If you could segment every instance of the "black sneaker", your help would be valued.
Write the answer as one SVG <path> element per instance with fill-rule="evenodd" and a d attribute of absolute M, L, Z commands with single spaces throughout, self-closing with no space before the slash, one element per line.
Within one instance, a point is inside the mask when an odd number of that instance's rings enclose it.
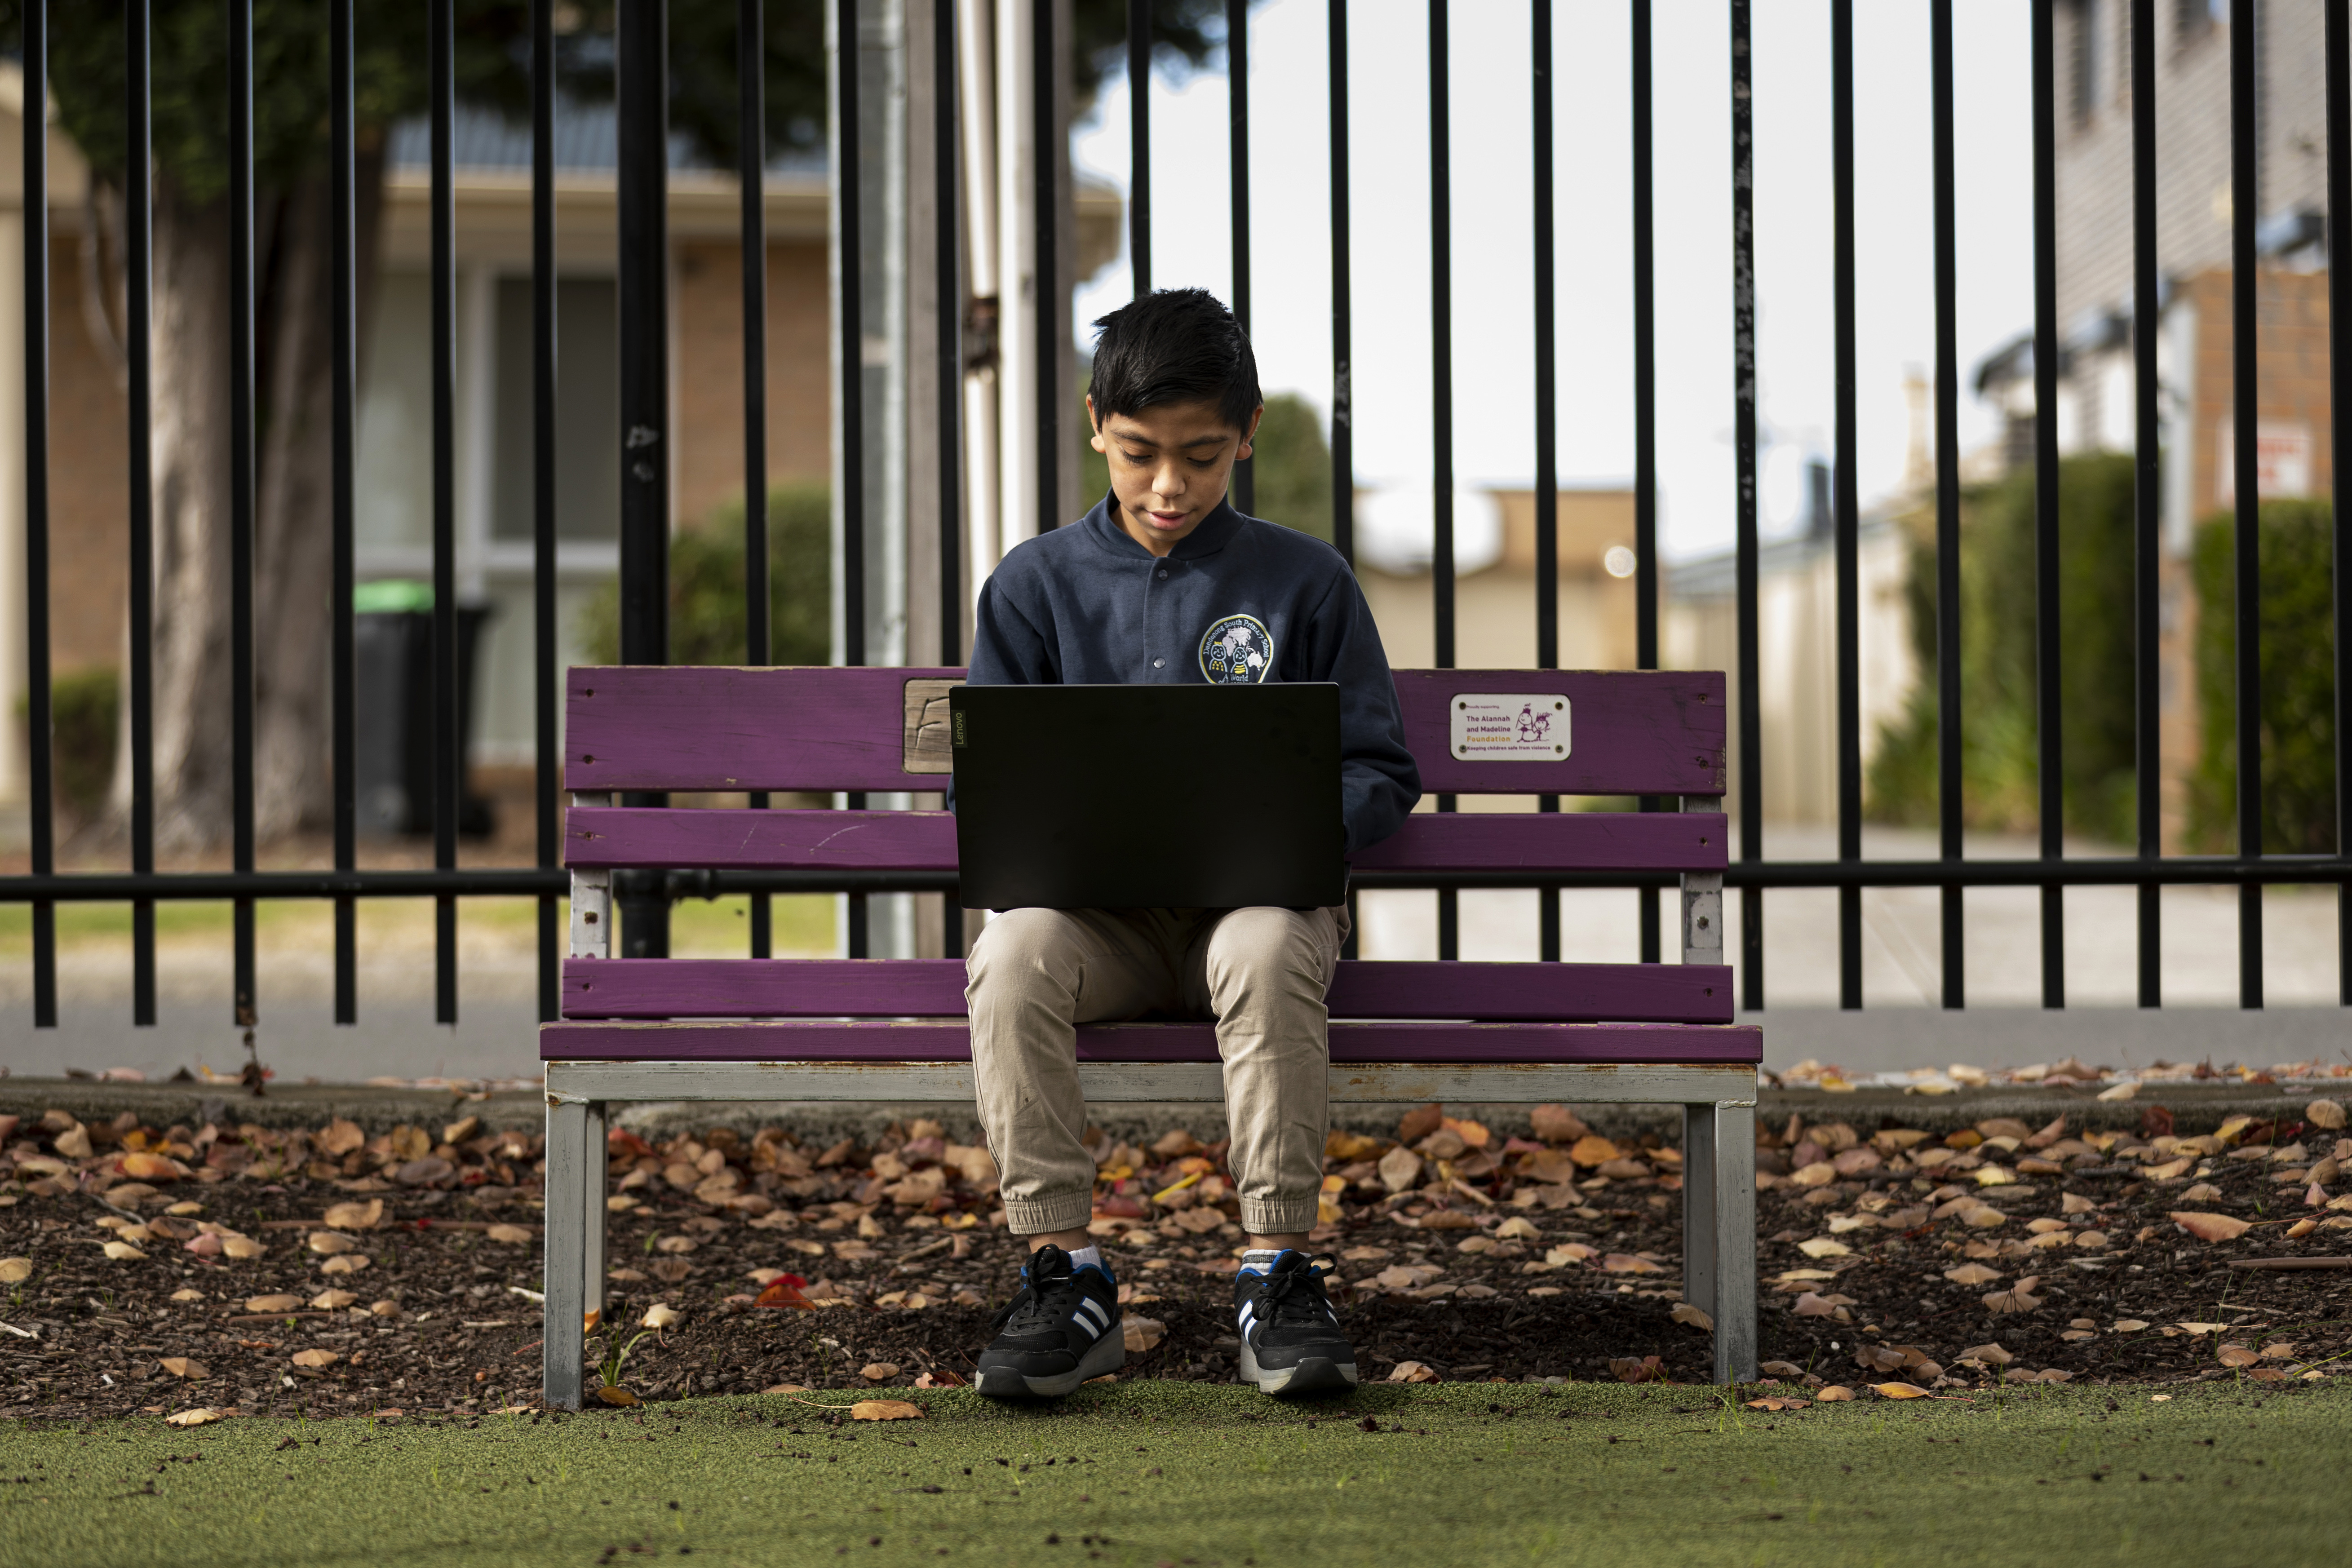
<path fill-rule="evenodd" d="M 1308 1255 L 1286 1248 L 1265 1275 L 1244 1269 L 1235 1276 L 1235 1300 L 1241 1333 L 1240 1378 L 1269 1394 L 1346 1388 L 1359 1382 L 1353 1350 L 1340 1331 L 1323 1282 L 1330 1270 L 1318 1268 Z"/>
<path fill-rule="evenodd" d="M 1056 1397 L 1068 1394 L 1085 1382 L 1118 1369 L 1124 1362 L 1124 1339 L 1116 1286 L 1105 1269 L 1092 1265 L 1075 1268 L 1069 1253 L 1049 1244 L 1033 1252 L 1023 1272 L 1024 1288 L 993 1321 L 996 1337 L 978 1360 L 974 1385 L 981 1394 L 997 1398 Z"/>

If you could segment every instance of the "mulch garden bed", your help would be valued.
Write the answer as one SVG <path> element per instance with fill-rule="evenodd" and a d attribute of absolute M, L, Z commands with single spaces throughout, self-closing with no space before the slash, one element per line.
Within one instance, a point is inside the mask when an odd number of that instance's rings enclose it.
<path fill-rule="evenodd" d="M 540 1371 L 538 1138 L 474 1124 L 458 1108 L 451 1123 L 369 1137 L 351 1122 L 298 1131 L 0 1117 L 0 1415 L 71 1418 L 201 1407 L 279 1414 L 485 1409 L 537 1402 Z M 2004 1379 L 2296 1381 L 2339 1373 L 2352 1351 L 2352 1271 L 2231 1268 L 2233 1258 L 2330 1257 L 2352 1238 L 2337 1167 L 2352 1161 L 2340 1108 L 2315 1100 L 2300 1120 L 2177 1128 L 2152 1106 L 2137 1135 L 1993 1121 L 1947 1136 L 1837 1121 L 1828 1097 L 1818 1124 L 1797 1118 L 1759 1134 L 1762 1355 L 1783 1384 L 1978 1386 Z M 784 1127 L 746 1137 L 722 1127 L 651 1145 L 626 1131 L 613 1134 L 608 1298 L 589 1353 L 638 1398 L 961 1382 L 1014 1281 L 1021 1246 L 1003 1231 L 986 1152 L 916 1121 L 864 1147 L 803 1145 Z M 1709 1336 L 1680 1291 L 1680 1155 L 1654 1138 L 1612 1144 L 1556 1106 L 1515 1129 L 1453 1120 L 1433 1106 L 1405 1115 L 1392 1138 L 1334 1133 L 1318 1247 L 1337 1257 L 1344 1318 L 1369 1378 L 1707 1380 Z M 1144 1148 L 1099 1137 L 1097 1229 L 1129 1300 L 1127 1377 L 1229 1382 L 1234 1359 L 1230 1285 L 1241 1240 L 1220 1146 L 1176 1131 Z"/>

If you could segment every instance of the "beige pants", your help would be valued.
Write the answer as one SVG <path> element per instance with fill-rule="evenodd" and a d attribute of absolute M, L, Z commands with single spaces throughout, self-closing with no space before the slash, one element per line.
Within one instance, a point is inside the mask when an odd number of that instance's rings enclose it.
<path fill-rule="evenodd" d="M 1231 910 L 1011 910 L 986 924 L 968 961 L 968 995 L 978 1104 L 1013 1235 L 1031 1235 L 1084 1227 L 1090 1218 L 1096 1166 L 1081 1141 L 1087 1116 L 1075 1061 L 1076 1024 L 1129 1019 L 1150 1010 L 1215 1020 L 1232 1137 L 1228 1163 L 1236 1179 L 1243 1226 L 1255 1236 L 1306 1232 L 1315 1226 L 1328 1118 L 1327 992 L 1348 923 L 1343 908 L 1301 911 L 1265 907 Z"/>

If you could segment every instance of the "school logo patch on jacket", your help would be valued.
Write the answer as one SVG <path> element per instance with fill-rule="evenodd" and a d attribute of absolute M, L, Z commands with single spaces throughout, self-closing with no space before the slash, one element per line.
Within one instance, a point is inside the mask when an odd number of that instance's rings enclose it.
<path fill-rule="evenodd" d="M 1264 680 L 1271 668 L 1274 649 L 1270 634 L 1262 623 L 1248 615 L 1233 615 L 1217 620 L 1208 628 L 1200 644 L 1199 661 L 1204 679 L 1212 683 L 1256 683 Z"/>

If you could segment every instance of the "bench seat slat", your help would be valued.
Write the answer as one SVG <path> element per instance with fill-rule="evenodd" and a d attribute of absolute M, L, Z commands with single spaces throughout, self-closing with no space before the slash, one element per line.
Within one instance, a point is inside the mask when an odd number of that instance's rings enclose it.
<path fill-rule="evenodd" d="M 563 973 L 562 1012 L 566 1018 L 821 1017 L 963 1017 L 966 968 L 961 960 L 571 959 Z M 1732 1019 L 1733 993 L 1729 968 L 1723 966 L 1342 961 L 1327 1000 L 1333 1017 L 1727 1023 Z"/>
<path fill-rule="evenodd" d="M 751 811 L 583 806 L 567 812 L 566 862 L 574 868 L 696 867 L 734 870 L 834 869 L 926 871 L 953 869 L 958 862 L 954 818 L 945 812 L 793 810 Z M 1549 814 L 1430 814 L 1412 816 L 1395 836 L 1354 856 L 1352 865 L 1363 870 L 1466 871 L 1635 870 L 1674 872 L 1722 871 L 1727 863 L 1724 820 L 1712 815 L 1600 812 Z"/>
<path fill-rule="evenodd" d="M 1333 1022 L 1328 1035 L 1332 1063 L 1760 1063 L 1761 1028 L 1752 1025 Z M 968 1061 L 969 1030 L 956 1022 L 715 1021 L 702 1022 L 561 1022 L 541 1026 L 542 1060 L 885 1061 Z M 1215 1062 L 1214 1027 L 1205 1023 L 1085 1025 L 1077 1030 L 1077 1059 L 1083 1062 Z"/>

